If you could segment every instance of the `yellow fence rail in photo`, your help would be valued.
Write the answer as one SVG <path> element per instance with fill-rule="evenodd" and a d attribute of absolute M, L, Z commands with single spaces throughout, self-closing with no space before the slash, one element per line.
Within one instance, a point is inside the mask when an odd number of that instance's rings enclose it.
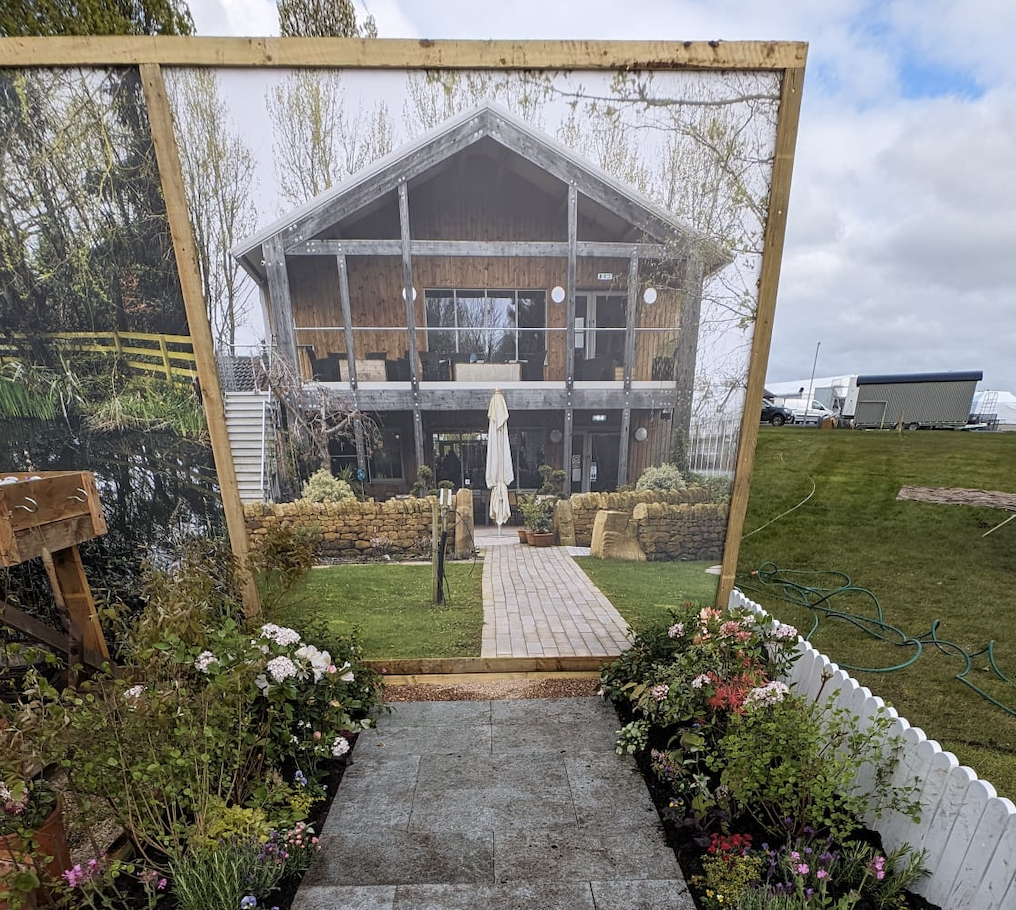
<path fill-rule="evenodd" d="M 83 332 L 43 333 L 34 337 L 62 352 L 94 352 L 112 354 L 121 359 L 124 365 L 134 370 L 160 376 L 169 381 L 190 383 L 197 375 L 191 338 L 187 336 L 113 331 L 109 332 Z M 28 337 L 21 334 L 12 336 L 11 340 L 0 339 L 0 361 L 24 361 L 24 346 L 18 344 Z"/>

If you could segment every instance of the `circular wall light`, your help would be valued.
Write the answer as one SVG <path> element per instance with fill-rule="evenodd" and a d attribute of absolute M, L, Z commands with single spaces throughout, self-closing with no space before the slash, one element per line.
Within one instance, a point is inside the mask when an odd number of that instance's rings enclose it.
<path fill-rule="evenodd" d="M 648 436 L 648 432 L 647 428 L 639 426 L 635 431 L 634 437 L 638 442 L 642 442 L 646 440 Z"/>
<path fill-rule="evenodd" d="M 414 302 L 417 298 L 417 291 L 414 286 L 412 289 L 412 298 Z M 406 291 L 404 287 L 402 290 L 402 297 L 404 301 L 406 298 Z"/>
<path fill-rule="evenodd" d="M 561 430 L 557 428 L 555 428 L 550 431 L 549 437 L 551 442 L 555 444 L 560 443 L 563 437 L 563 434 Z"/>
<path fill-rule="evenodd" d="M 551 291 L 551 298 L 554 303 L 559 304 L 564 302 L 566 295 L 565 289 L 560 286 L 555 286 Z"/>
<path fill-rule="evenodd" d="M 649 287 L 644 290 L 643 299 L 646 305 L 651 305 L 656 302 L 658 294 L 656 288 Z"/>

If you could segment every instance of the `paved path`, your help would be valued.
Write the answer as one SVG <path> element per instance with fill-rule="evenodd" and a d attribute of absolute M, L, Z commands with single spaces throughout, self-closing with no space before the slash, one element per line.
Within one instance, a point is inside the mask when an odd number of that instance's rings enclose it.
<path fill-rule="evenodd" d="M 588 656 L 615 656 L 628 648 L 627 624 L 613 606 L 578 567 L 568 547 L 537 548 L 519 544 L 514 528 L 507 528 L 501 538 L 477 535 L 477 545 L 484 555 L 482 585 L 484 612 L 481 657 Z"/>
<path fill-rule="evenodd" d="M 321 835 L 323 849 L 299 891 L 292 910 L 676 910 L 694 910 L 674 854 L 666 845 L 655 809 L 632 758 L 612 752 L 618 720 L 610 707 L 596 697 L 537 700 L 398 703 L 393 714 L 380 718 L 377 730 L 361 733 Z"/>

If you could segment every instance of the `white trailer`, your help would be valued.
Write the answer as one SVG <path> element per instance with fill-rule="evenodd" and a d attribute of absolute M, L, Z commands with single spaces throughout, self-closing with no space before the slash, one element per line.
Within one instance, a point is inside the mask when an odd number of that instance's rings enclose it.
<path fill-rule="evenodd" d="M 911 429 L 960 428 L 966 426 L 970 417 L 975 385 L 984 377 L 981 371 L 956 371 L 937 373 L 870 375 L 857 377 L 857 398 L 853 416 L 853 425 L 858 428 L 887 428 L 901 426 Z"/>

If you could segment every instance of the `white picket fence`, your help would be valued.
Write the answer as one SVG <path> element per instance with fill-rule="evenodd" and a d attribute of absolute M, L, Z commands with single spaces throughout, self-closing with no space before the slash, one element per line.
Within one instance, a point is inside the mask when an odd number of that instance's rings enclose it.
<path fill-rule="evenodd" d="M 740 423 L 737 417 L 719 415 L 710 417 L 694 417 L 689 430 L 687 457 L 690 471 L 708 474 L 726 474 L 732 478 L 736 462 Z"/>
<path fill-rule="evenodd" d="M 905 843 L 928 850 L 926 863 L 931 872 L 912 889 L 944 910 L 1014 910 L 1016 906 L 1016 806 L 1007 798 L 998 797 L 994 786 L 978 778 L 971 768 L 959 765 L 957 758 L 899 715 L 810 644 L 800 640 L 801 655 L 786 682 L 795 684 L 796 692 L 813 697 L 839 692 L 833 703 L 847 708 L 863 722 L 882 713 L 892 719 L 892 735 L 902 742 L 901 759 L 894 773 L 894 782 L 912 784 L 916 779 L 921 787 L 920 823 L 898 813 L 885 812 L 880 820 L 871 815 L 864 822 L 879 833 L 888 851 Z M 731 608 L 748 608 L 765 617 L 767 611 L 734 589 L 728 603 Z M 863 770 L 857 782 L 863 787 L 866 779 Z"/>

